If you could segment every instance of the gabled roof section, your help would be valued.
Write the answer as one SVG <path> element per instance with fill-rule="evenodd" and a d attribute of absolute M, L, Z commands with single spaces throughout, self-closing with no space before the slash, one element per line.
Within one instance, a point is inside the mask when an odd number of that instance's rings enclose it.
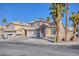
<path fill-rule="evenodd" d="M 45 19 L 43 18 L 40 18 L 36 19 L 28 23 L 31 24 L 37 22 L 45 22 Z"/>
<path fill-rule="evenodd" d="M 50 22 L 49 25 L 51 26 L 55 26 L 55 23 L 54 22 Z"/>
<path fill-rule="evenodd" d="M 26 23 L 16 22 L 12 22 L 5 25 L 8 25 L 13 24 L 23 26 L 28 26 L 30 25 Z"/>

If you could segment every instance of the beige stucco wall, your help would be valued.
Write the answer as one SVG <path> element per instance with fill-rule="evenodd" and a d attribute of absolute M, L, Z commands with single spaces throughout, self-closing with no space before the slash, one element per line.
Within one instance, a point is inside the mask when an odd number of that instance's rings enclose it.
<path fill-rule="evenodd" d="M 38 27 L 38 22 L 34 22 L 34 26 L 35 28 Z M 44 22 L 39 22 L 39 26 L 41 26 L 43 23 Z"/>
<path fill-rule="evenodd" d="M 2 36 L 1 37 L 2 34 L 1 29 L 0 31 L 0 39 Z"/>
<path fill-rule="evenodd" d="M 50 37 L 52 34 L 51 35 L 52 28 L 46 28 L 46 32 L 44 33 L 46 33 L 46 37 Z"/>
<path fill-rule="evenodd" d="M 16 30 L 22 28 L 22 26 L 13 24 L 15 30 L 16 28 Z"/>
<path fill-rule="evenodd" d="M 27 30 L 27 37 L 33 37 L 35 32 L 36 31 L 31 30 Z"/>
<path fill-rule="evenodd" d="M 40 22 L 40 26 L 44 23 L 40 21 L 39 24 Z"/>
<path fill-rule="evenodd" d="M 16 31 L 16 35 L 21 34 L 20 36 L 25 37 L 25 30 L 23 29 L 18 30 Z"/>
<path fill-rule="evenodd" d="M 6 26 L 6 29 L 11 29 L 11 26 L 15 27 L 12 29 L 16 29 L 14 30 L 19 29 L 23 27 L 20 25 L 14 24 L 10 24 Z"/>

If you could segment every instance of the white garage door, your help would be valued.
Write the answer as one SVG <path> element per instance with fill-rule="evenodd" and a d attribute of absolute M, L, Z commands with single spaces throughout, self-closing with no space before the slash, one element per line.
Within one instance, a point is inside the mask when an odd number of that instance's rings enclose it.
<path fill-rule="evenodd" d="M 15 36 L 15 32 L 4 32 L 4 37 L 11 37 Z"/>
<path fill-rule="evenodd" d="M 35 31 L 27 31 L 27 37 L 34 37 L 35 35 Z"/>

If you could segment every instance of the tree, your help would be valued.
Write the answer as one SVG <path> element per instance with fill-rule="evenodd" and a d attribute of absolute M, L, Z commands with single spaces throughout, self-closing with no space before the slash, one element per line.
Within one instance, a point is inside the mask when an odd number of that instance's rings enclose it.
<path fill-rule="evenodd" d="M 3 33 L 3 26 L 5 22 L 6 24 L 6 18 L 3 18 L 2 21 L 2 28 L 1 32 L 2 30 L 2 35 L 3 39 L 5 39 Z"/>
<path fill-rule="evenodd" d="M 3 26 L 6 22 L 6 18 L 3 18 L 2 21 L 2 28 Z"/>
<path fill-rule="evenodd" d="M 62 39 L 61 34 L 61 22 L 63 15 L 66 4 L 62 3 L 52 3 L 50 6 L 50 14 L 51 14 L 54 21 L 56 25 L 56 33 L 57 31 L 56 40 L 57 42 L 61 40 Z"/>
<path fill-rule="evenodd" d="M 6 23 L 6 18 L 3 18 L 2 21 L 3 24 Z"/>
<path fill-rule="evenodd" d="M 67 37 L 68 29 L 68 15 L 69 9 L 69 5 L 70 4 L 66 3 L 66 23 L 65 34 L 65 40 L 66 42 L 68 35 Z"/>
<path fill-rule="evenodd" d="M 79 11 L 76 13 L 72 12 L 72 14 L 70 18 L 71 21 L 72 19 L 74 27 L 73 31 L 73 35 L 71 39 L 73 41 L 74 40 L 77 27 L 77 26 L 79 19 Z"/>
<path fill-rule="evenodd" d="M 46 23 L 47 22 L 49 25 L 50 21 L 50 17 L 47 17 Z"/>

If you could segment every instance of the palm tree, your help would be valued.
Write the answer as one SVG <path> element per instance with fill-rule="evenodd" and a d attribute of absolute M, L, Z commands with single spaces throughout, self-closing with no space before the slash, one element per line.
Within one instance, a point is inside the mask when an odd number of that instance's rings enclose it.
<path fill-rule="evenodd" d="M 3 18 L 2 21 L 2 35 L 3 39 L 5 39 L 3 33 L 3 26 L 6 22 L 6 18 Z"/>
<path fill-rule="evenodd" d="M 71 21 L 72 19 L 74 27 L 73 31 L 73 35 L 71 39 L 73 41 L 75 37 L 76 29 L 77 31 L 77 26 L 79 19 L 79 11 L 76 13 L 73 12 L 71 17 L 70 18 Z"/>
<path fill-rule="evenodd" d="M 6 18 L 3 18 L 2 21 L 2 28 L 3 26 L 6 22 Z"/>
<path fill-rule="evenodd" d="M 68 17 L 69 5 L 70 4 L 66 3 L 66 24 L 65 35 L 65 42 L 67 40 L 67 36 L 68 28 Z"/>
<path fill-rule="evenodd" d="M 2 24 L 6 23 L 6 18 L 3 18 L 2 20 Z"/>
<path fill-rule="evenodd" d="M 50 17 L 47 17 L 46 23 L 47 22 L 49 25 L 50 21 Z"/>
<path fill-rule="evenodd" d="M 63 3 L 52 3 L 50 7 L 50 13 L 51 11 L 50 15 L 51 14 L 54 21 L 56 25 L 56 33 L 57 31 L 56 40 L 57 42 L 61 40 L 62 39 L 61 34 L 61 27 L 60 29 L 61 25 L 61 20 L 63 16 L 63 13 L 65 8 L 65 4 Z"/>

